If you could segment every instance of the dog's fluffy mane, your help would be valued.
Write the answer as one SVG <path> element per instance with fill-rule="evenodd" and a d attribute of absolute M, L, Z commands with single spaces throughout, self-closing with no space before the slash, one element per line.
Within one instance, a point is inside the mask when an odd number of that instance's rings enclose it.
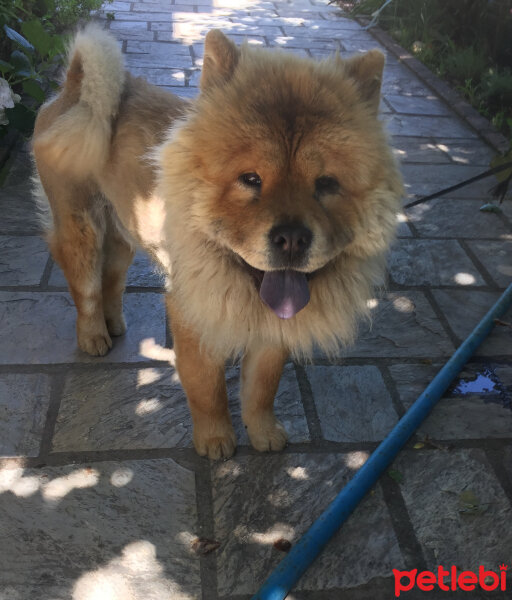
<path fill-rule="evenodd" d="M 368 194 L 359 226 L 364 232 L 364 243 L 340 254 L 317 273 L 311 283 L 311 299 L 308 305 L 290 320 L 279 320 L 262 302 L 252 281 L 231 251 L 214 243 L 196 226 L 201 217 L 198 211 L 199 202 L 213 193 L 199 171 L 198 161 L 191 149 L 195 143 L 200 114 L 229 109 L 237 99 L 232 87 L 214 82 L 214 89 L 203 91 L 204 95 L 186 115 L 174 123 L 165 141 L 155 149 L 145 148 L 143 155 L 151 152 L 156 159 L 157 186 L 154 193 L 165 199 L 167 210 L 165 243 L 172 259 L 172 292 L 185 320 L 199 333 L 206 346 L 221 356 L 236 355 L 260 340 L 262 345 L 286 346 L 297 359 L 311 357 L 315 344 L 327 355 L 334 355 L 340 344 L 348 344 L 354 339 L 358 317 L 368 315 L 367 303 L 374 285 L 383 281 L 384 256 L 394 235 L 401 188 L 401 182 L 380 124 L 372 117 L 370 126 L 379 146 L 373 150 L 389 171 Z M 35 138 L 35 146 L 55 171 L 82 179 L 96 177 L 107 161 L 112 137 L 112 124 L 117 115 L 126 77 L 119 45 L 111 36 L 95 26 L 89 26 L 77 35 L 69 51 L 67 78 L 58 101 L 64 108 L 50 126 Z M 317 73 L 334 82 L 346 78 L 342 93 L 359 101 L 361 122 L 374 110 L 360 93 L 347 63 L 337 60 L 330 63 L 309 63 L 300 69 L 317 69 Z M 236 69 L 257 65 L 263 73 L 263 66 L 277 60 L 273 55 L 245 46 L 241 51 Z M 279 63 L 289 67 L 290 79 L 296 68 L 306 62 L 282 54 Z M 297 87 L 308 85 L 306 77 L 297 83 Z"/>

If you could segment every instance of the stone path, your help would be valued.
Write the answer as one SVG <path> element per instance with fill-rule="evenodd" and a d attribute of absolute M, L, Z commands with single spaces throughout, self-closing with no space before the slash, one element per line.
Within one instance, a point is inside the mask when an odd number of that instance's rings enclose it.
<path fill-rule="evenodd" d="M 319 355 L 312 366 L 288 365 L 279 388 L 276 410 L 291 434 L 291 443 L 284 453 L 263 456 L 249 448 L 237 406 L 238 368 L 228 370 L 228 382 L 240 447 L 234 459 L 214 464 L 196 456 L 191 446 L 191 423 L 181 388 L 166 363 L 166 328 L 160 281 L 143 256 L 138 256 L 129 273 L 126 306 L 128 333 L 105 358 L 93 359 L 76 350 L 73 307 L 62 276 L 37 233 L 37 222 L 29 192 L 29 157 L 21 150 L 0 190 L 0 470 L 0 600 L 248 600 L 283 555 L 272 544 L 281 536 L 294 543 L 364 461 L 512 279 L 512 201 L 505 202 L 503 215 L 479 212 L 490 184 L 488 180 L 407 212 L 391 257 L 388 289 L 374 300 L 374 325 L 345 356 L 330 365 Z M 512 328 L 501 326 L 491 335 L 397 461 L 336 536 L 290 597 L 311 600 L 387 600 L 394 597 L 392 569 L 434 569 L 439 564 L 474 570 L 481 564 L 493 570 L 512 561 Z M 322 58 L 338 48 L 343 55 L 379 46 L 370 34 L 320 0 L 279 1 L 227 0 L 126 1 L 116 0 L 105 9 L 116 16 L 107 25 L 120 38 L 129 69 L 187 98 L 197 95 L 204 32 L 218 26 L 236 40 Z M 391 55 L 386 67 L 381 110 L 401 159 L 409 195 L 428 193 L 484 170 L 494 152 L 404 65 Z M 218 540 L 220 548 L 200 558 L 190 544 L 198 536 Z M 436 591 L 429 594 L 430 600 L 487 596 Z M 426 597 L 416 589 L 404 597 L 411 599 Z M 506 595 L 496 590 L 486 597 L 501 600 Z"/>

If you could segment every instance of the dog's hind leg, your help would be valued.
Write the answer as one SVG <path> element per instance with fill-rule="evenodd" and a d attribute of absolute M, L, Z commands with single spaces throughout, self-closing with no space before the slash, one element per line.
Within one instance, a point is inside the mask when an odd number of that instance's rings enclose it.
<path fill-rule="evenodd" d="M 52 255 L 63 271 L 77 310 L 77 320 L 76 324 L 78 344 L 81 349 L 91 355 L 105 355 L 112 344 L 106 325 L 103 308 L 102 283 L 103 245 L 106 225 L 105 220 L 105 201 L 85 185 L 71 186 L 68 181 L 66 185 L 58 186 L 52 185 L 52 193 L 49 198 L 54 218 L 53 228 L 48 232 L 47 237 Z"/>
<path fill-rule="evenodd" d="M 107 328 L 111 336 L 118 336 L 124 334 L 126 330 L 126 326 L 123 314 L 123 295 L 125 287 L 126 273 L 133 259 L 135 252 L 133 246 L 121 230 L 116 218 L 109 208 L 107 209 L 106 232 L 103 247 L 102 284 L 103 308 Z"/>

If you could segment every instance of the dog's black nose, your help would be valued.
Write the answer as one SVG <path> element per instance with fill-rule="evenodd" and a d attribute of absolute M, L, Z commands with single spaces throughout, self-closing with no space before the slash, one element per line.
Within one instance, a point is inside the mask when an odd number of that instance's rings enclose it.
<path fill-rule="evenodd" d="M 311 245 L 313 235 L 310 229 L 301 224 L 292 223 L 274 226 L 269 233 L 270 244 L 273 256 L 276 262 L 276 266 L 299 266 L 305 257 L 307 252 Z"/>

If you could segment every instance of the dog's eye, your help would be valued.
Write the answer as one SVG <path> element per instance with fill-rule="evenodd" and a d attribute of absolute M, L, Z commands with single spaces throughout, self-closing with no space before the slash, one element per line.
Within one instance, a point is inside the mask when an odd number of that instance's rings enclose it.
<path fill-rule="evenodd" d="M 259 190 L 262 184 L 260 176 L 256 173 L 250 172 L 252 173 L 246 173 L 242 174 L 239 178 L 240 183 L 255 190 Z"/>
<path fill-rule="evenodd" d="M 327 176 L 321 176 L 315 180 L 315 194 L 318 196 L 329 194 L 337 194 L 340 190 L 340 185 L 338 181 L 335 177 Z"/>

